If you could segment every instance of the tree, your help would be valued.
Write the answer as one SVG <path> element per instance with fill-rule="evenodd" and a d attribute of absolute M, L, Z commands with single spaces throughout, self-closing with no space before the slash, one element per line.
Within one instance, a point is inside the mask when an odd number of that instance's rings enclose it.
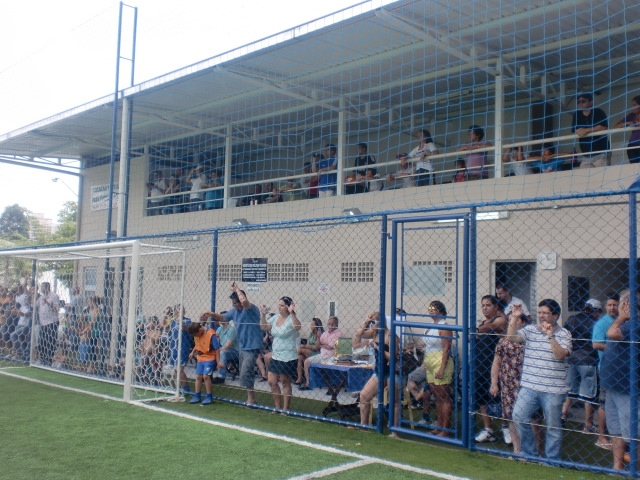
<path fill-rule="evenodd" d="M 16 204 L 6 207 L 0 218 L 0 237 L 9 240 L 20 240 L 27 239 L 29 235 L 29 223 L 28 210 Z"/>
<path fill-rule="evenodd" d="M 63 207 L 58 214 L 58 226 L 53 237 L 53 243 L 68 243 L 76 241 L 77 202 L 69 201 L 63 205 Z"/>

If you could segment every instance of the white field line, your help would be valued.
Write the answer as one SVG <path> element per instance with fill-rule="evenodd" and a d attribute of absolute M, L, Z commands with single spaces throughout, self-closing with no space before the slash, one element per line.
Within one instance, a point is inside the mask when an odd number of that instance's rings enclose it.
<path fill-rule="evenodd" d="M 39 384 L 47 386 L 54 387 L 64 390 L 87 395 L 93 396 L 99 398 L 110 400 L 123 402 L 123 399 L 116 397 L 92 392 L 71 387 L 64 386 L 57 384 L 20 375 L 8 372 L 4 369 L 0 369 L 0 374 L 10 377 L 28 381 Z"/>
<path fill-rule="evenodd" d="M 405 464 L 376 458 L 352 452 L 341 450 L 337 448 L 310 442 L 298 439 L 231 424 L 208 419 L 194 415 L 163 408 L 140 401 L 136 401 L 132 404 L 151 410 L 228 429 L 303 446 L 313 449 L 344 456 L 350 456 L 361 461 L 348 463 L 343 465 L 293 478 L 294 479 L 309 479 L 316 478 L 374 463 L 381 464 L 395 468 L 420 474 L 428 475 L 446 480 L 470 480 L 467 478 L 420 468 Z M 115 397 L 91 392 L 31 378 L 7 372 L 6 370 L 0 368 L 0 374 L 43 385 L 109 400 L 123 402 L 123 400 Z M 323 473 L 333 469 L 331 473 Z M 322 474 L 319 476 L 313 475 Z"/>
<path fill-rule="evenodd" d="M 375 463 L 374 461 L 362 460 L 353 462 L 347 463 L 337 466 L 298 476 L 294 477 L 291 477 L 287 480 L 306 480 L 320 478 L 328 476 L 348 470 L 361 467 L 362 466 Z"/>
<path fill-rule="evenodd" d="M 395 468 L 420 474 L 428 475 L 446 480 L 470 480 L 466 477 L 461 477 L 453 475 L 416 467 L 400 463 L 376 458 L 352 452 L 341 450 L 337 448 L 276 434 L 204 418 L 185 413 L 159 407 L 152 405 L 148 405 L 143 402 L 133 402 L 141 407 L 209 424 L 271 439 L 278 440 L 334 454 L 353 457 L 365 462 L 361 465 L 374 463 L 381 464 Z M 342 467 L 346 470 L 350 469 L 352 464 L 347 464 Z M 296 478 L 317 478 L 312 476 L 308 477 L 301 476 Z"/>

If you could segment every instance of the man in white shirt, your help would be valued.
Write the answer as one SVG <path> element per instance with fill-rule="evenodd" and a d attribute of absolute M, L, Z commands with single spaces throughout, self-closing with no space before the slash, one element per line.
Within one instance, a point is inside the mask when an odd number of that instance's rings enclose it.
<path fill-rule="evenodd" d="M 40 361 L 42 364 L 50 366 L 57 344 L 59 321 L 58 312 L 59 314 L 59 298 L 56 293 L 51 291 L 51 287 L 49 282 L 42 282 L 41 287 L 41 294 L 37 301 L 37 305 L 39 317 L 39 322 L 41 326 L 39 339 Z"/>
<path fill-rule="evenodd" d="M 527 317 L 531 318 L 530 313 L 526 305 L 522 300 L 517 297 L 512 296 L 510 290 L 506 285 L 497 282 L 496 287 L 496 296 L 504 305 L 504 310 L 503 310 L 506 315 L 510 314 L 514 305 L 521 305 L 523 312 Z"/>

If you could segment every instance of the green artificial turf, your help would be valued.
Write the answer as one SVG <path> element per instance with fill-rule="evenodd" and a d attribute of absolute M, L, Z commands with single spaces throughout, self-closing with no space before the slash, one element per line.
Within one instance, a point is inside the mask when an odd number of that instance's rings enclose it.
<path fill-rule="evenodd" d="M 300 445 L 169 415 L 172 411 L 337 448 L 342 451 L 355 453 L 435 471 L 477 479 L 534 480 L 546 479 L 587 480 L 607 477 L 587 472 L 522 463 L 432 442 L 393 438 L 370 431 L 351 430 L 334 424 L 273 414 L 269 412 L 218 401 L 208 407 L 183 403 L 156 402 L 152 405 L 166 411 L 154 411 L 117 401 L 104 399 L 0 375 L 0 440 L 3 452 L 0 478 L 22 479 L 45 478 L 235 478 L 281 479 L 349 463 L 358 459 Z M 368 480 L 396 478 L 417 478 L 418 474 L 376 464 L 335 473 L 326 478 L 341 479 L 364 478 Z M 85 381 L 90 389 L 96 382 L 28 368 L 30 377 L 40 377 L 62 384 L 69 380 L 74 388 L 82 388 Z"/>

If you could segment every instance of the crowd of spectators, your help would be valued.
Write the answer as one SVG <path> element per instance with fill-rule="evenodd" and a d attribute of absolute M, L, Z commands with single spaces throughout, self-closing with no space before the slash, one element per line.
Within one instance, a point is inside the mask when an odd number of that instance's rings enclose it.
<path fill-rule="evenodd" d="M 558 146 L 552 142 L 534 143 L 528 153 L 521 145 L 502 152 L 502 159 L 507 177 L 539 173 L 550 173 L 569 169 L 608 166 L 611 162 L 611 150 L 608 132 L 609 126 L 607 117 L 602 109 L 594 106 L 594 95 L 588 92 L 579 92 L 576 97 L 576 109 L 572 115 L 571 130 L 578 142 L 580 151 L 559 151 Z M 386 165 L 387 174 L 380 177 L 375 157 L 368 150 L 368 144 L 358 142 L 353 160 L 345 162 L 344 195 L 392 189 L 435 185 L 435 167 L 431 157 L 440 154 L 429 130 L 422 129 L 417 132 L 418 145 L 409 152 L 396 154 L 397 165 L 392 162 Z M 194 166 L 185 176 L 179 167 L 166 180 L 164 170 L 153 170 L 147 186 L 148 194 L 147 214 L 151 216 L 155 215 L 224 208 L 222 173 L 218 169 L 201 164 Z M 328 142 L 322 151 L 313 153 L 310 162 L 305 163 L 301 174 L 277 183 L 271 181 L 253 186 L 254 193 L 244 197 L 232 197 L 227 200 L 227 207 L 246 206 L 333 196 L 337 193 L 338 166 L 336 145 Z M 455 183 L 488 178 L 491 166 L 489 159 L 494 149 L 493 144 L 485 138 L 485 129 L 477 124 L 467 128 L 468 142 L 455 149 L 463 155 L 453 160 L 455 167 L 450 182 Z M 631 103 L 631 111 L 616 123 L 615 128 L 630 128 L 631 132 L 626 152 L 630 163 L 640 162 L 640 96 L 634 96 Z"/>
<path fill-rule="evenodd" d="M 481 300 L 482 318 L 476 326 L 472 350 L 473 396 L 481 428 L 474 438 L 477 443 L 498 441 L 494 425 L 499 424 L 505 444 L 512 445 L 514 454 L 560 459 L 563 433 L 572 417 L 572 405 L 577 401 L 584 406 L 580 431 L 598 447 L 613 451 L 613 468 L 622 469 L 630 457 L 626 447 L 637 432 L 630 432 L 630 360 L 631 316 L 629 291 L 608 294 L 604 304 L 595 298 L 585 302 L 581 311 L 561 322 L 561 306 L 550 298 L 539 301 L 535 323 L 524 301 L 512 295 L 507 285 L 497 284 L 495 295 L 484 295 Z M 257 374 L 269 383 L 276 410 L 290 410 L 294 384 L 301 393 L 310 389 L 310 365 L 335 361 L 337 341 L 344 336 L 336 316 L 329 317 L 326 331 L 320 319 L 312 319 L 307 339 L 300 339 L 301 322 L 297 316 L 293 298 L 280 297 L 275 315 L 265 306 L 252 305 L 244 291 L 232 283 L 231 310 L 219 312 L 204 311 L 194 323 L 181 305 L 168 306 L 160 316 L 140 317 L 137 321 L 135 371 L 140 382 L 159 382 L 166 371 L 162 367 L 180 365 L 179 377 L 182 394 L 194 394 L 191 403 L 212 404 L 212 385 L 223 384 L 231 372 L 247 393 L 247 404 L 256 404 L 254 388 Z M 0 286 L 0 346 L 5 356 L 24 361 L 30 352 L 31 328 L 37 329 L 33 361 L 54 368 L 66 367 L 90 374 L 122 376 L 122 371 L 112 371 L 107 368 L 111 328 L 101 297 L 90 295 L 85 300 L 77 286 L 73 288 L 70 303 L 61 301 L 48 282 L 41 282 L 39 291 L 26 279 L 8 288 Z M 396 339 L 397 352 L 390 351 L 392 333 L 375 311 L 353 333 L 353 358 L 384 359 L 380 372 L 386 385 L 392 374 L 396 375 L 396 422 L 402 417 L 400 406 L 404 394 L 414 408 L 422 408 L 423 418 L 415 424 L 428 427 L 431 435 L 449 436 L 456 430 L 453 413 L 456 371 L 455 334 L 438 326 L 447 323 L 447 309 L 441 301 L 432 301 L 428 306 L 429 320 L 424 331 Z M 378 367 L 359 393 L 360 422 L 369 424 L 370 412 L 379 386 Z M 393 355 L 400 362 L 412 356 L 418 359 L 411 370 L 390 370 Z M 184 366 L 196 360 L 195 392 L 191 392 Z"/>

